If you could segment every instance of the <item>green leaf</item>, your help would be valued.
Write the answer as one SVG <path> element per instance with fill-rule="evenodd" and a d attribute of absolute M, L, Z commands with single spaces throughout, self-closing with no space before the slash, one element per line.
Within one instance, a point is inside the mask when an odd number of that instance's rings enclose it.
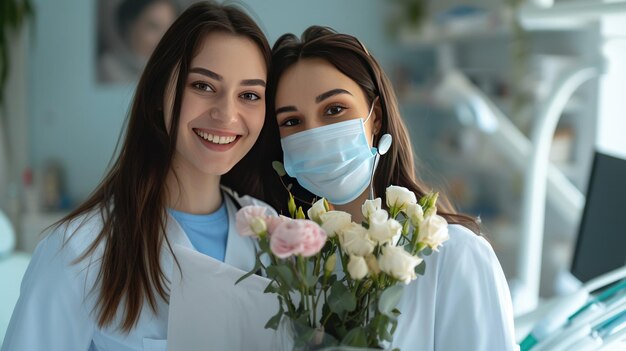
<path fill-rule="evenodd" d="M 392 319 L 391 324 L 392 325 L 390 333 L 393 335 L 395 332 L 397 328 L 398 322 L 397 320 L 393 320 Z"/>
<path fill-rule="evenodd" d="M 392 311 L 392 315 L 397 318 L 398 317 L 401 315 L 400 309 L 399 311 L 397 308 L 394 308 Z"/>
<path fill-rule="evenodd" d="M 279 287 L 277 286 L 276 285 L 274 280 L 272 280 L 267 286 L 264 291 L 264 293 L 278 293 L 279 291 Z"/>
<path fill-rule="evenodd" d="M 356 300 L 352 292 L 347 289 L 341 282 L 334 282 L 331 289 L 331 292 L 328 298 L 328 304 L 331 311 L 339 315 L 343 314 L 344 311 L 352 312 L 356 307 Z"/>
<path fill-rule="evenodd" d="M 307 272 L 307 276 L 305 282 L 307 288 L 314 287 L 316 284 L 318 280 L 318 277 L 312 274 L 314 272 Z M 322 275 L 320 278 L 321 278 L 324 276 Z"/>
<path fill-rule="evenodd" d="M 424 275 L 426 268 L 426 263 L 423 259 L 422 262 L 416 266 L 414 270 L 417 275 Z"/>
<path fill-rule="evenodd" d="M 420 252 L 421 255 L 426 256 L 430 256 L 432 253 L 433 252 L 431 248 L 427 246 L 420 251 Z"/>
<path fill-rule="evenodd" d="M 363 327 L 356 327 L 348 332 L 340 344 L 344 345 L 358 347 L 367 347 L 367 337 L 365 331 Z"/>
<path fill-rule="evenodd" d="M 289 288 L 294 286 L 294 282 L 295 278 L 291 270 L 288 266 L 281 264 L 277 264 L 267 267 L 267 273 L 269 278 L 277 280 L 279 284 L 284 288 Z"/>
<path fill-rule="evenodd" d="M 286 174 L 286 172 L 283 163 L 282 163 L 279 161 L 273 161 L 272 164 L 272 166 L 276 173 L 281 177 L 285 176 Z"/>
<path fill-rule="evenodd" d="M 390 333 L 388 328 L 389 320 L 386 316 L 385 318 L 381 318 L 378 325 L 378 333 L 382 340 L 385 340 L 391 342 L 392 340 L 392 334 Z"/>
<path fill-rule="evenodd" d="M 379 312 L 386 316 L 393 316 L 392 312 L 399 302 L 403 292 L 403 285 L 394 285 L 394 286 L 387 288 L 381 295 L 380 299 L 378 303 L 378 308 Z"/>
<path fill-rule="evenodd" d="M 277 330 L 279 324 L 284 312 L 282 305 L 282 301 L 281 301 L 278 313 L 269 319 L 265 326 L 265 329 L 270 329 Z"/>
<path fill-rule="evenodd" d="M 328 286 L 332 286 L 337 280 L 337 276 L 336 274 L 332 274 L 328 279 L 327 284 Z"/>
<path fill-rule="evenodd" d="M 260 261 L 257 258 L 255 265 L 253 269 L 238 279 L 235 283 L 235 285 L 236 285 L 245 279 L 256 273 L 261 267 Z"/>

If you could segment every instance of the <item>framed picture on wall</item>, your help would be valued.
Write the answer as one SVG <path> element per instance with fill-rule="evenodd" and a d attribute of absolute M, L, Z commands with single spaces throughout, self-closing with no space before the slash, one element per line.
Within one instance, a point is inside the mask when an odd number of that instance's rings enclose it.
<path fill-rule="evenodd" d="M 184 8 L 193 1 L 161 0 L 98 0 L 97 25 L 97 78 L 100 83 L 117 83 L 132 82 L 137 80 L 153 50 L 165 32 Z"/>

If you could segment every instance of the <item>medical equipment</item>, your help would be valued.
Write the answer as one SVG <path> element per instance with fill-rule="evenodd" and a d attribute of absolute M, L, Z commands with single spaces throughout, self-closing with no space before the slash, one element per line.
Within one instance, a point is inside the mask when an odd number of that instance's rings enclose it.
<path fill-rule="evenodd" d="M 614 25 L 621 21 L 626 12 L 626 1 L 576 1 L 554 2 L 547 0 L 542 7 L 528 2 L 517 10 L 518 21 L 525 30 L 565 29 L 578 28 L 591 23 L 599 23 L 603 29 L 598 41 L 603 43 L 601 62 L 591 62 L 588 67 L 582 66 L 570 72 L 569 76 L 565 76 L 536 124 L 536 134 L 543 136 L 533 151 L 533 159 L 527 183 L 535 186 L 525 186 L 526 193 L 525 208 L 522 222 L 526 224 L 522 237 L 520 263 L 519 291 L 512 291 L 517 314 L 533 310 L 537 306 L 541 265 L 541 256 L 536 252 L 542 252 L 546 169 L 550 144 L 554 129 L 550 130 L 561 114 L 554 107 L 560 105 L 559 101 L 571 94 L 576 87 L 594 77 L 599 78 L 600 88 L 604 96 L 599 103 L 599 119 L 605 118 L 609 114 L 614 118 L 620 115 L 622 103 L 620 94 L 611 94 L 607 83 L 623 82 L 624 75 L 622 51 L 615 51 L 624 45 L 624 27 Z"/>
<path fill-rule="evenodd" d="M 600 152 L 596 152 L 593 162 L 587 193 L 586 201 L 582 217 L 571 268 L 571 273 L 578 279 L 583 282 L 622 266 L 626 263 L 626 228 L 623 222 L 623 203 L 626 196 L 626 187 L 623 182 L 626 177 L 626 159 L 611 156 Z"/>
<path fill-rule="evenodd" d="M 393 139 L 390 134 L 383 134 L 378 144 L 376 158 L 372 170 L 370 180 L 370 184 L 369 189 L 370 187 L 369 199 L 372 200 L 374 199 L 373 182 L 374 174 L 378 164 L 380 157 L 381 156 L 386 154 L 390 148 L 392 144 Z"/>
<path fill-rule="evenodd" d="M 520 346 L 521 351 L 574 350 L 591 350 L 604 345 L 609 342 L 615 343 L 619 335 L 626 326 L 626 266 L 591 280 L 584 284 L 582 288 L 574 293 L 563 298 L 553 307 L 548 315 L 538 322 L 531 332 L 522 342 Z M 608 287 L 593 297 L 590 294 L 604 287 Z"/>

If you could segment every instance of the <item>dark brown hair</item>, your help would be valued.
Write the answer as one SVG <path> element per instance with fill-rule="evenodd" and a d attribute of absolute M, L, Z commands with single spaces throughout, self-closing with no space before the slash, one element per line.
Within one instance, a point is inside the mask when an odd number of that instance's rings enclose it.
<path fill-rule="evenodd" d="M 408 132 L 402 120 L 394 91 L 390 82 L 378 63 L 359 40 L 352 36 L 338 33 L 327 27 L 312 26 L 305 30 L 300 39 L 292 34 L 285 34 L 276 41 L 273 48 L 272 64 L 268 80 L 267 100 L 268 112 L 273 118 L 268 118 L 267 122 L 274 128 L 273 140 L 279 140 L 278 127 L 275 116 L 275 101 L 277 88 L 280 78 L 285 71 L 300 60 L 314 58 L 324 59 L 350 78 L 360 86 L 371 105 L 377 96 L 380 109 L 375 111 L 382 117 L 382 126 L 374 141 L 375 146 L 381 135 L 388 133 L 392 135 L 393 141 L 391 148 L 380 160 L 373 180 L 375 193 L 385 201 L 385 189 L 390 185 L 403 186 L 414 192 L 419 199 L 431 190 L 416 176 L 414 156 Z M 476 219 L 466 215 L 458 214 L 445 196 L 439 196 L 438 213 L 450 223 L 460 224 L 479 234 L 480 228 Z M 270 148 L 274 154 L 271 158 L 282 161 L 282 150 L 274 145 Z M 278 208 L 285 207 L 276 199 L 266 199 Z"/>
<path fill-rule="evenodd" d="M 121 329 L 127 332 L 133 328 L 139 319 L 143 303 L 147 301 L 152 310 L 156 313 L 157 295 L 164 299 L 168 299 L 167 279 L 160 264 L 160 252 L 165 243 L 171 252 L 170 244 L 165 234 L 166 222 L 166 177 L 170 169 L 175 148 L 183 93 L 191 61 L 199 49 L 203 39 L 209 32 L 220 31 L 248 38 L 256 43 L 269 69 L 271 53 L 267 39 L 254 21 L 238 7 L 221 5 L 211 2 L 201 2 L 193 5 L 181 14 L 164 35 L 149 59 L 137 86 L 121 148 L 106 176 L 86 201 L 56 225 L 60 226 L 80 217 L 93 213 L 101 215 L 103 226 L 98 236 L 77 261 L 85 259 L 102 243 L 104 247 L 97 283 L 94 287 L 99 293 L 96 308 L 98 323 L 101 327 L 111 324 L 120 306 L 124 312 Z M 262 197 L 261 181 L 249 170 L 254 168 L 267 132 L 265 126 L 252 150 L 221 179 L 223 184 L 240 193 Z M 168 133 L 165 123 L 163 109 L 166 90 L 171 79 L 175 79 L 175 91 L 172 109 L 172 118 Z"/>

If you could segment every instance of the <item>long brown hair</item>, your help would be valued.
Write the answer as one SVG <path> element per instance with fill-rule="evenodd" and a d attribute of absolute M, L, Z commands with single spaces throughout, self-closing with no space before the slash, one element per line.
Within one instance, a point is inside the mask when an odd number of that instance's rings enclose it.
<path fill-rule="evenodd" d="M 112 323 L 121 304 L 124 312 L 121 329 L 127 332 L 133 328 L 139 319 L 142 306 L 146 301 L 156 314 L 157 297 L 168 299 L 167 279 L 160 264 L 160 252 L 165 242 L 171 252 L 171 246 L 165 234 L 166 222 L 166 177 L 170 169 L 175 149 L 184 87 L 191 61 L 199 49 L 204 37 L 212 31 L 221 31 L 246 37 L 254 42 L 261 52 L 269 69 L 271 53 L 267 39 L 254 21 L 238 7 L 221 5 L 211 2 L 201 2 L 193 5 L 181 14 L 164 35 L 152 54 L 138 83 L 129 115 L 121 149 L 106 176 L 86 201 L 56 225 L 60 226 L 87 214 L 100 212 L 103 226 L 97 238 L 77 260 L 82 260 L 91 255 L 102 242 L 104 249 L 97 281 L 98 301 L 96 306 L 98 325 L 102 327 Z M 259 146 L 263 143 L 268 129 L 264 127 L 259 138 L 249 153 L 232 169 L 222 177 L 222 183 L 241 193 L 261 197 L 262 191 L 259 179 L 251 172 L 259 156 Z M 176 79 L 171 125 L 167 133 L 163 110 L 166 89 L 172 78 Z"/>
<path fill-rule="evenodd" d="M 385 201 L 385 189 L 390 185 L 403 186 L 414 192 L 419 199 L 429 192 L 429 188 L 416 176 L 414 156 L 408 132 L 401 117 L 395 93 L 389 80 L 374 57 L 370 54 L 361 42 L 353 36 L 337 33 L 328 27 L 312 26 L 305 30 L 300 39 L 292 34 L 286 34 L 280 37 L 273 46 L 272 63 L 268 79 L 267 101 L 268 107 L 268 114 L 275 118 L 268 118 L 267 123 L 272 125 L 275 131 L 273 135 L 274 140 L 279 140 L 278 127 L 275 116 L 275 102 L 277 87 L 280 78 L 287 69 L 302 59 L 319 58 L 327 61 L 358 84 L 365 94 L 370 104 L 379 96 L 380 112 L 382 119 L 382 126 L 374 142 L 375 146 L 381 135 L 388 133 L 392 135 L 393 141 L 391 148 L 380 160 L 373 182 L 375 193 Z M 460 224 L 479 234 L 480 228 L 476 219 L 466 215 L 458 214 L 445 196 L 439 196 L 438 213 L 450 223 Z M 274 145 L 272 149 L 274 153 L 273 158 L 282 161 L 282 150 Z M 277 207 L 285 207 L 272 198 L 267 200 Z"/>

